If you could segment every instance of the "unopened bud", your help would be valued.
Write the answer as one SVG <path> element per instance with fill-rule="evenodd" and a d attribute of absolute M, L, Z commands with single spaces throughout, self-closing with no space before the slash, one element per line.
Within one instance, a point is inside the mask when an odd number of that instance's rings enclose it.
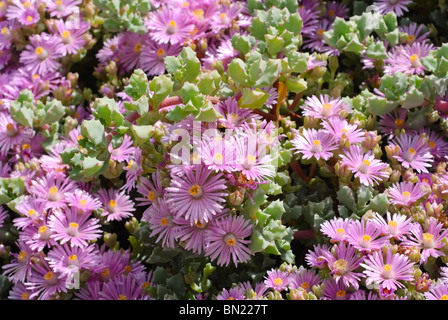
<path fill-rule="evenodd" d="M 105 232 L 103 236 L 103 239 L 107 247 L 108 246 L 110 248 L 114 248 L 115 245 L 117 241 L 117 234 L 113 233 L 113 234 Z"/>
<path fill-rule="evenodd" d="M 288 295 L 290 300 L 306 300 L 306 295 L 307 295 L 306 291 L 302 288 L 298 287 L 300 288 L 290 290 L 289 295 Z"/>
<path fill-rule="evenodd" d="M 233 205 L 237 206 L 241 205 L 244 199 L 245 193 L 245 189 L 240 189 L 242 190 L 237 190 L 230 194 L 229 197 L 229 202 Z"/>

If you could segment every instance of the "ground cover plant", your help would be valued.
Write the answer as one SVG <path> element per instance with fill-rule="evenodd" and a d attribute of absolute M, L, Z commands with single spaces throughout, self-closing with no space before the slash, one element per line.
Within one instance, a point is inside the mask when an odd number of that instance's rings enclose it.
<path fill-rule="evenodd" d="M 380 0 L 376 1 L 264 0 L 233 1 L 229 0 L 0 0 L 0 255 L 1 259 L 0 294 L 4 300 L 448 300 L 448 171 L 448 82 L 447 7 L 444 1 Z"/>

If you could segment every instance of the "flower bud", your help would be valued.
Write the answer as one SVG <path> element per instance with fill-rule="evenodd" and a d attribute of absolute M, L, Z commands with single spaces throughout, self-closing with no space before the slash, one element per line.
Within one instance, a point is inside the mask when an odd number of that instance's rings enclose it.
<path fill-rule="evenodd" d="M 139 230 L 139 224 L 138 220 L 134 217 L 130 218 L 125 224 L 125 227 L 130 234 L 133 234 Z"/>
<path fill-rule="evenodd" d="M 411 251 L 409 255 L 409 258 L 412 262 L 417 263 L 418 263 L 421 257 L 420 250 L 417 248 L 412 246 Z"/>
<path fill-rule="evenodd" d="M 236 190 L 232 193 L 229 196 L 229 202 L 233 205 L 238 206 L 242 204 L 244 199 L 245 193 L 245 189 L 239 189 L 241 190 Z"/>
<path fill-rule="evenodd" d="M 110 248 L 114 248 L 117 242 L 117 234 L 113 233 L 113 234 L 105 232 L 103 236 L 103 239 L 107 247 L 108 246 Z"/>
<path fill-rule="evenodd" d="M 306 291 L 302 288 L 298 287 L 300 288 L 290 290 L 288 296 L 290 300 L 306 300 Z"/>
<path fill-rule="evenodd" d="M 376 131 L 366 131 L 365 133 L 365 137 L 366 137 L 362 144 L 365 149 L 370 150 L 377 146 L 379 141 L 381 140 L 381 136 L 378 135 Z"/>

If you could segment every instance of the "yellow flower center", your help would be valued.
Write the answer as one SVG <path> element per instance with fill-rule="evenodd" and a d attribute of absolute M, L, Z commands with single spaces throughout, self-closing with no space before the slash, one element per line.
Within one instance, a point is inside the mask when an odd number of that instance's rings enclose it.
<path fill-rule="evenodd" d="M 448 300 L 448 296 L 446 295 L 442 295 L 440 298 L 440 300 Z"/>
<path fill-rule="evenodd" d="M 36 215 L 37 212 L 33 209 L 30 209 L 27 213 L 28 216 L 32 216 Z"/>
<path fill-rule="evenodd" d="M 77 257 L 75 254 L 72 255 L 67 258 L 71 261 L 76 261 Z"/>
<path fill-rule="evenodd" d="M 334 10 L 331 10 L 331 8 L 328 12 L 329 15 L 332 16 L 335 14 Z"/>
<path fill-rule="evenodd" d="M 54 275 L 53 272 L 49 271 L 51 272 L 48 272 L 48 273 L 44 275 L 44 279 L 47 281 L 51 280 L 52 279 Z"/>
<path fill-rule="evenodd" d="M 428 144 L 430 148 L 434 149 L 436 147 L 436 143 L 433 141 L 429 141 Z"/>
<path fill-rule="evenodd" d="M 119 294 L 119 296 L 117 300 L 127 300 L 127 297 L 125 295 Z"/>
<path fill-rule="evenodd" d="M 416 152 L 415 149 L 411 148 L 408 149 L 409 153 L 412 153 L 410 154 L 415 155 Z"/>
<path fill-rule="evenodd" d="M 346 291 L 344 290 L 339 290 L 338 292 L 337 290 L 336 296 L 342 298 L 340 297 L 345 297 L 346 293 Z"/>
<path fill-rule="evenodd" d="M 415 63 L 418 62 L 419 57 L 418 56 L 417 54 L 413 54 L 409 59 L 410 59 L 411 63 Z"/>
<path fill-rule="evenodd" d="M 18 255 L 18 260 L 20 261 L 24 260 L 27 256 L 27 253 L 24 251 L 20 251 L 20 253 Z"/>
<path fill-rule="evenodd" d="M 35 49 L 35 53 L 38 55 L 42 55 L 44 52 L 44 51 L 43 47 L 38 47 Z"/>
<path fill-rule="evenodd" d="M 368 235 L 364 235 L 362 238 L 363 241 L 366 242 L 370 242 L 371 241 L 371 237 Z"/>
<path fill-rule="evenodd" d="M 321 144 L 322 143 L 318 140 L 314 140 L 313 143 L 315 146 L 320 146 Z"/>
<path fill-rule="evenodd" d="M 87 201 L 83 199 L 82 198 L 79 202 L 79 205 L 83 207 L 85 207 L 87 205 Z"/>
<path fill-rule="evenodd" d="M 160 222 L 162 226 L 166 226 L 168 223 L 168 219 L 164 217 L 165 218 L 161 218 Z"/>
<path fill-rule="evenodd" d="M 387 264 L 383 266 L 383 270 L 387 272 L 391 271 L 392 269 L 392 265 L 388 264 Z"/>
<path fill-rule="evenodd" d="M 323 34 L 325 31 L 325 29 L 319 29 L 318 31 L 317 29 L 317 33 L 319 36 L 323 36 Z"/>
<path fill-rule="evenodd" d="M 27 292 L 23 292 L 25 293 L 22 293 L 21 298 L 23 300 L 28 300 L 28 298 L 29 294 Z"/>
<path fill-rule="evenodd" d="M 199 196 L 202 192 L 202 188 L 197 184 L 196 184 L 191 187 L 190 187 L 189 191 L 190 195 L 193 195 L 191 196 L 195 197 Z"/>
<path fill-rule="evenodd" d="M 64 30 L 66 31 L 62 32 L 62 34 L 61 34 L 64 39 L 68 39 L 70 36 L 70 31 L 68 30 Z"/>
<path fill-rule="evenodd" d="M 125 272 L 130 273 L 132 270 L 131 266 L 127 265 L 125 267 Z"/>
<path fill-rule="evenodd" d="M 388 225 L 392 227 L 397 227 L 397 225 L 398 225 L 396 221 L 390 221 L 389 220 Z"/>
<path fill-rule="evenodd" d="M 205 227 L 205 224 L 204 224 L 198 220 L 194 223 L 194 226 L 201 229 Z"/>
<path fill-rule="evenodd" d="M 302 282 L 300 286 L 304 289 L 305 289 L 309 288 L 310 284 L 307 282 Z"/>
<path fill-rule="evenodd" d="M 33 21 L 33 17 L 31 16 L 27 16 L 26 19 L 27 22 L 32 22 Z"/>
<path fill-rule="evenodd" d="M 336 228 L 336 233 L 341 234 L 345 234 L 345 230 L 342 228 L 338 228 L 337 230 Z"/>
<path fill-rule="evenodd" d="M 196 18 L 196 19 L 201 20 L 203 19 L 204 15 L 204 11 L 201 9 L 197 9 L 192 12 L 193 14 Z"/>
<path fill-rule="evenodd" d="M 431 242 L 429 241 L 433 240 L 434 236 L 432 234 L 428 233 L 423 233 L 423 240 L 426 242 Z"/>
<path fill-rule="evenodd" d="M 404 124 L 404 120 L 400 118 L 399 118 L 395 120 L 395 125 L 399 127 L 400 127 Z"/>
<path fill-rule="evenodd" d="M 151 190 L 152 191 L 149 191 L 147 198 L 148 200 L 153 201 L 156 196 L 155 192 Z"/>
<path fill-rule="evenodd" d="M 280 286 L 284 283 L 283 282 L 281 278 L 276 278 L 276 280 L 275 278 L 273 282 L 275 284 L 273 285 Z"/>
<path fill-rule="evenodd" d="M 141 43 L 137 43 L 136 45 L 135 43 L 134 50 L 136 53 L 140 53 L 142 48 L 142 44 Z"/>
<path fill-rule="evenodd" d="M 58 192 L 58 190 L 57 186 L 54 186 L 50 188 L 49 191 L 50 194 L 53 195 Z"/>
<path fill-rule="evenodd" d="M 370 166 L 371 162 L 369 160 L 365 159 L 364 161 L 363 159 L 363 164 L 367 166 Z"/>
<path fill-rule="evenodd" d="M 165 50 L 161 48 L 157 50 L 157 56 L 159 56 L 159 57 L 165 54 Z"/>
<path fill-rule="evenodd" d="M 40 228 L 39 226 L 38 232 L 42 234 L 46 232 L 48 230 L 47 226 L 41 226 Z"/>
<path fill-rule="evenodd" d="M 31 2 L 29 1 L 25 1 L 27 2 L 23 3 L 23 7 L 28 8 L 31 6 Z"/>
<path fill-rule="evenodd" d="M 110 207 L 115 208 L 117 206 L 117 202 L 116 201 L 112 199 L 113 200 L 110 200 L 108 204 L 109 204 Z"/>

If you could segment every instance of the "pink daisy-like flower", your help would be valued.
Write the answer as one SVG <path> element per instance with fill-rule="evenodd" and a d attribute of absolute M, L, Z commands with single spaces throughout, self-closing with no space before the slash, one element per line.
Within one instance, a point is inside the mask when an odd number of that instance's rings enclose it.
<path fill-rule="evenodd" d="M 415 246 L 421 249 L 421 254 L 420 263 L 425 263 L 428 259 L 431 256 L 435 258 L 445 255 L 445 254 L 442 250 L 445 244 L 442 240 L 448 235 L 448 229 L 443 228 L 443 224 L 438 222 L 438 220 L 431 216 L 428 221 L 428 225 L 424 228 L 419 224 L 411 230 L 409 240 L 402 241 L 402 246 L 407 247 L 411 247 Z"/>
<path fill-rule="evenodd" d="M 290 283 L 289 274 L 287 271 L 282 271 L 279 269 L 272 269 L 267 271 L 267 275 L 265 277 L 264 283 L 267 288 L 271 288 L 273 290 L 280 292 L 284 290 L 288 290 L 288 287 Z"/>
<path fill-rule="evenodd" d="M 424 293 L 426 300 L 448 300 L 448 287 L 447 283 L 439 282 L 430 289 L 429 291 Z"/>
<path fill-rule="evenodd" d="M 72 54 L 77 54 L 80 49 L 82 49 L 87 42 L 85 36 L 87 32 L 90 28 L 90 23 L 84 21 L 80 21 L 75 27 L 72 22 L 59 20 L 55 20 L 55 30 L 53 31 L 60 39 L 62 44 L 61 47 L 61 51 L 63 55 Z"/>
<path fill-rule="evenodd" d="M 326 160 L 333 156 L 332 151 L 338 148 L 338 147 L 334 138 L 331 134 L 322 130 L 317 130 L 313 128 L 311 129 L 305 129 L 291 141 L 296 154 L 300 154 L 304 159 L 311 159 L 313 158 L 317 160 L 321 159 Z"/>
<path fill-rule="evenodd" d="M 389 54 L 389 58 L 384 60 L 385 65 L 384 68 L 384 73 L 389 74 L 393 74 L 397 72 L 401 72 L 408 75 L 412 74 L 423 75 L 427 69 L 421 64 L 421 59 L 429 55 L 430 51 L 435 48 L 432 44 L 416 42 L 411 45 L 398 46 L 393 48 Z"/>
<path fill-rule="evenodd" d="M 424 29 L 424 25 L 422 24 L 418 24 L 414 22 L 412 22 L 408 25 L 400 26 L 398 27 L 399 31 L 407 34 L 408 35 L 407 42 L 408 45 L 412 45 L 415 41 L 416 42 L 424 43 L 429 41 L 430 32 L 425 30 Z"/>
<path fill-rule="evenodd" d="M 39 159 L 41 167 L 47 172 L 50 172 L 56 175 L 60 175 L 65 178 L 67 170 L 70 169 L 68 165 L 64 164 L 60 155 L 66 148 L 66 144 L 58 142 L 54 146 L 50 147 L 46 154 L 43 154 Z"/>
<path fill-rule="evenodd" d="M 66 285 L 66 279 L 67 277 L 57 272 L 54 272 L 48 264 L 45 259 L 41 258 L 39 263 L 33 263 L 33 270 L 25 283 L 27 289 L 34 291 L 30 298 L 31 299 L 36 298 L 39 300 L 49 300 L 55 295 L 68 292 Z"/>
<path fill-rule="evenodd" d="M 349 300 L 351 294 L 348 291 L 348 289 L 346 285 L 341 281 L 338 282 L 334 279 L 331 277 L 324 281 L 325 288 L 323 294 L 324 295 L 320 298 L 323 300 Z"/>
<path fill-rule="evenodd" d="M 100 294 L 102 290 L 103 283 L 101 281 L 97 280 L 91 280 L 89 279 L 84 286 L 82 286 L 79 290 L 75 291 L 74 298 L 73 300 L 96 300 L 96 301 L 100 300 Z"/>
<path fill-rule="evenodd" d="M 122 274 L 116 278 L 104 283 L 102 287 L 102 290 L 99 294 L 101 300 L 148 300 L 149 296 L 143 293 L 135 278 L 131 276 L 129 276 Z"/>
<path fill-rule="evenodd" d="M 325 257 L 329 252 L 330 249 L 328 245 L 324 244 L 325 245 L 315 245 L 313 246 L 313 250 L 307 251 L 309 252 L 305 255 L 305 259 L 310 267 L 320 269 L 326 269 L 327 267 L 327 261 Z"/>
<path fill-rule="evenodd" d="M 12 258 L 11 262 L 7 263 L 2 266 L 3 270 L 3 274 L 7 276 L 10 281 L 17 284 L 20 283 L 24 283 L 27 278 L 32 272 L 32 259 L 36 254 L 24 240 L 24 239 L 19 238 L 16 243 L 20 253 L 15 253 L 11 252 Z"/>
<path fill-rule="evenodd" d="M 321 232 L 325 235 L 330 238 L 330 243 L 337 243 L 345 241 L 348 228 L 349 223 L 350 225 L 350 220 L 336 217 L 332 219 L 324 221 L 321 225 Z"/>
<path fill-rule="evenodd" d="M 331 1 L 326 3 L 326 10 L 324 16 L 324 18 L 330 21 L 335 21 L 333 20 L 337 17 L 345 19 L 346 18 L 349 11 L 349 9 L 347 5 L 346 4 L 335 1 Z"/>
<path fill-rule="evenodd" d="M 150 206 L 144 213 L 141 220 L 149 223 L 151 231 L 151 237 L 157 235 L 156 243 L 161 242 L 162 247 L 174 248 L 177 235 L 176 225 L 174 221 L 174 215 L 166 202 L 162 197 L 158 202 Z"/>
<path fill-rule="evenodd" d="M 340 116 L 340 112 L 350 112 L 348 106 L 339 98 L 333 98 L 326 94 L 321 94 L 319 97 L 315 96 L 307 97 L 305 103 L 302 107 L 303 111 L 303 115 L 315 118 L 324 119 L 336 116 Z"/>
<path fill-rule="evenodd" d="M 48 174 L 47 176 L 33 180 L 31 185 L 29 188 L 29 192 L 39 198 L 47 200 L 46 208 L 53 208 L 51 209 L 63 208 L 67 206 L 66 197 L 66 193 L 74 192 L 76 188 L 76 183 L 60 175 Z"/>
<path fill-rule="evenodd" d="M 241 216 L 230 216 L 232 215 L 219 219 L 214 219 L 209 227 L 204 236 L 205 246 L 205 255 L 210 257 L 213 261 L 217 259 L 217 264 L 223 266 L 228 266 L 231 261 L 237 266 L 239 262 L 245 262 L 249 260 L 252 253 L 247 246 L 251 241 L 245 239 L 251 235 L 252 231 L 252 226 L 250 221 L 246 220 Z"/>
<path fill-rule="evenodd" d="M 382 234 L 391 238 L 401 241 L 405 240 L 410 231 L 414 229 L 416 225 L 411 219 L 404 215 L 396 213 L 391 216 L 391 212 L 387 212 L 387 219 L 385 220 L 381 215 L 377 213 L 376 216 L 371 221 L 377 223 L 382 230 Z"/>
<path fill-rule="evenodd" d="M 396 183 L 391 187 L 387 189 L 388 193 L 388 197 L 390 201 L 393 205 L 402 206 L 410 206 L 425 196 L 426 192 L 421 188 L 422 184 L 418 183 L 415 184 L 409 181 L 405 182 Z"/>
<path fill-rule="evenodd" d="M 120 48 L 119 59 L 120 64 L 125 71 L 129 71 L 134 69 L 139 66 L 139 62 L 147 35 L 145 34 L 141 34 L 133 32 L 126 32 L 123 36 Z"/>
<path fill-rule="evenodd" d="M 228 28 L 232 26 L 233 21 L 237 18 L 243 7 L 241 2 L 235 2 L 228 5 L 222 5 L 218 7 L 217 11 L 208 21 L 213 33 L 217 34 L 223 30 Z"/>
<path fill-rule="evenodd" d="M 163 196 L 165 192 L 162 186 L 161 181 L 160 172 L 156 170 L 151 176 L 151 180 L 145 177 L 140 177 L 139 182 L 137 185 L 137 192 L 143 197 L 137 197 L 134 199 L 140 202 L 136 206 L 141 206 L 152 205 L 153 203 L 157 203 L 159 199 Z"/>
<path fill-rule="evenodd" d="M 51 230 L 48 223 L 48 216 L 45 216 L 41 219 L 37 220 L 37 222 L 29 225 L 20 233 L 20 238 L 24 239 L 31 249 L 37 251 L 41 251 L 46 248 L 50 248 L 58 243 L 53 239 Z"/>
<path fill-rule="evenodd" d="M 353 172 L 355 177 L 359 179 L 362 185 L 368 186 L 372 186 L 380 182 L 386 180 L 389 176 L 389 172 L 385 170 L 389 167 L 388 164 L 380 160 L 376 159 L 374 154 L 369 150 L 365 153 L 362 146 L 351 145 L 349 150 L 344 153 L 346 154 L 341 154 L 341 163 L 349 168 Z"/>
<path fill-rule="evenodd" d="M 57 241 L 62 245 L 67 242 L 74 246 L 84 248 L 88 246 L 90 241 L 94 241 L 100 238 L 102 234 L 101 227 L 98 219 L 92 217 L 88 214 L 78 214 L 77 210 L 69 209 L 64 212 L 62 211 L 56 211 L 49 219 L 49 226 L 52 232 L 52 238 Z"/>
<path fill-rule="evenodd" d="M 296 288 L 301 288 L 305 290 L 307 291 L 305 292 L 312 292 L 312 287 L 321 283 L 322 279 L 322 277 L 314 270 L 306 269 L 303 267 L 299 267 L 299 269 L 295 272 L 291 274 L 289 287 L 293 289 Z"/>
<path fill-rule="evenodd" d="M 53 270 L 64 275 L 69 275 L 73 273 L 73 270 L 80 271 L 90 271 L 90 269 L 98 267 L 100 260 L 98 253 L 98 251 L 94 245 L 90 245 L 82 248 L 77 246 L 71 246 L 66 243 L 62 245 L 53 247 L 48 253 L 47 258 L 46 258 Z"/>
<path fill-rule="evenodd" d="M 319 53 L 324 53 L 334 55 L 338 55 L 340 54 L 338 50 L 332 47 L 327 44 L 324 38 L 324 33 L 327 31 L 332 29 L 332 23 L 326 19 L 322 19 L 317 23 L 315 31 L 303 40 L 304 45 L 303 47 Z"/>
<path fill-rule="evenodd" d="M 119 189 L 121 190 L 125 190 L 129 192 L 134 188 L 139 178 L 142 174 L 143 173 L 142 162 L 143 160 L 142 155 L 142 151 L 140 148 L 136 148 L 134 156 L 134 160 L 129 160 L 127 165 L 122 167 L 125 172 L 126 170 L 126 183 Z"/>
<path fill-rule="evenodd" d="M 182 44 L 189 36 L 194 29 L 194 24 L 191 16 L 187 15 L 179 8 L 172 8 L 164 7 L 160 10 L 152 12 L 146 22 L 150 37 L 158 43 L 169 43 L 173 45 Z"/>
<path fill-rule="evenodd" d="M 199 165 L 185 171 L 185 176 L 173 176 L 170 187 L 166 188 L 166 194 L 167 202 L 175 213 L 176 217 L 183 217 L 188 220 L 193 224 L 197 222 L 204 223 L 208 222 L 212 217 L 223 210 L 224 197 L 227 195 L 225 181 L 222 177 L 222 174 L 212 175 L 213 171 Z"/>
<path fill-rule="evenodd" d="M 81 189 L 77 189 L 72 192 L 66 194 L 66 198 L 68 205 L 72 208 L 77 210 L 79 214 L 90 213 L 97 210 L 101 207 L 101 203 L 98 199 L 93 197 L 90 193 Z"/>
<path fill-rule="evenodd" d="M 35 34 L 29 37 L 30 42 L 21 53 L 20 58 L 20 62 L 24 64 L 25 70 L 32 74 L 37 74 L 42 76 L 55 71 L 60 67 L 60 63 L 57 60 L 63 56 L 62 45 L 61 41 L 57 36 L 44 33 L 39 34 Z"/>
<path fill-rule="evenodd" d="M 428 172 L 427 168 L 432 166 L 433 161 L 433 157 L 430 151 L 430 148 L 428 144 L 424 135 L 417 135 L 413 136 L 405 134 L 403 134 L 396 137 L 392 143 L 396 143 L 399 147 L 400 151 L 398 155 L 394 156 L 400 163 L 403 167 L 407 169 L 411 168 L 419 172 Z"/>
<path fill-rule="evenodd" d="M 354 247 L 362 252 L 370 252 L 379 249 L 388 243 L 389 243 L 389 239 L 387 237 L 383 237 L 381 233 L 381 229 L 374 223 L 368 220 L 366 221 L 362 221 L 356 220 L 349 225 L 346 238 L 348 243 Z"/>
<path fill-rule="evenodd" d="M 180 44 L 172 45 L 168 43 L 160 43 L 151 40 L 147 40 L 144 45 L 139 61 L 139 67 L 145 71 L 149 75 L 153 75 L 157 76 L 163 74 L 165 71 L 165 65 L 164 61 L 165 57 L 170 56 L 178 56 L 182 50 L 183 47 Z"/>
<path fill-rule="evenodd" d="M 389 12 L 395 12 L 398 17 L 402 16 L 406 12 L 408 12 L 408 8 L 406 6 L 413 2 L 410 0 L 376 0 L 375 2 L 374 0 L 374 5 L 379 9 L 382 14 L 386 14 Z"/>
<path fill-rule="evenodd" d="M 234 129 L 239 128 L 245 123 L 247 123 L 253 119 L 256 120 L 261 119 L 261 117 L 253 112 L 251 109 L 245 108 L 240 108 L 236 99 L 232 97 L 228 97 L 225 101 L 222 101 L 215 106 L 215 107 L 222 116 L 218 118 L 219 124 L 228 129 Z"/>
<path fill-rule="evenodd" d="M 28 1 L 12 0 L 10 4 L 6 10 L 6 17 L 10 20 L 16 19 L 20 23 L 25 26 L 31 26 L 37 23 L 40 19 L 40 14 L 39 14 L 36 1 Z"/>
<path fill-rule="evenodd" d="M 384 257 L 381 251 L 374 252 L 366 257 L 361 265 L 365 270 L 363 271 L 366 276 L 366 285 L 374 284 L 380 286 L 380 290 L 386 289 L 393 292 L 399 288 L 403 288 L 405 286 L 399 281 L 412 281 L 414 278 L 414 263 L 410 261 L 407 256 L 399 253 L 392 254 L 392 251 L 389 249 Z"/>
<path fill-rule="evenodd" d="M 113 188 L 108 189 L 102 188 L 99 189 L 97 194 L 98 198 L 102 204 L 104 211 L 102 215 L 106 217 L 107 221 L 120 221 L 127 218 L 132 217 L 135 210 L 134 204 L 129 195 L 127 195 L 124 191 L 120 191 Z"/>
<path fill-rule="evenodd" d="M 58 18 L 63 18 L 75 13 L 79 13 L 80 9 L 78 8 L 82 1 L 80 0 L 48 0 L 47 2 L 46 0 L 47 8 L 47 9 L 50 14 L 50 16 Z"/>
<path fill-rule="evenodd" d="M 398 108 L 393 111 L 386 114 L 380 117 L 379 123 L 379 127 L 381 132 L 391 137 L 395 136 L 394 135 L 396 130 L 400 130 L 404 129 L 408 133 L 410 129 L 407 119 L 407 115 L 408 111 L 404 108 Z"/>
<path fill-rule="evenodd" d="M 332 134 L 334 136 L 335 140 L 339 142 L 341 146 L 346 146 L 348 142 L 349 145 L 361 143 L 365 140 L 365 134 L 358 126 L 353 124 L 349 124 L 347 120 L 336 117 L 332 117 L 323 121 L 322 125 L 325 131 Z"/>
<path fill-rule="evenodd" d="M 216 296 L 216 300 L 246 300 L 244 294 L 244 292 L 242 288 L 237 286 L 237 287 L 230 288 L 229 290 L 225 289 L 225 288 Z"/>
<path fill-rule="evenodd" d="M 124 33 L 120 33 L 104 41 L 103 46 L 98 52 L 96 55 L 97 59 L 99 60 L 102 65 L 104 65 L 111 61 L 119 62 L 119 56 L 121 45 L 122 47 Z"/>
<path fill-rule="evenodd" d="M 128 161 L 133 160 L 136 148 L 133 146 L 133 142 L 131 138 L 127 135 L 125 135 L 120 145 L 121 146 L 113 146 L 113 143 L 109 144 L 108 149 L 111 154 L 111 160 L 118 161 L 116 162 Z"/>
<path fill-rule="evenodd" d="M 349 301 L 350 300 L 380 300 L 379 296 L 375 292 L 371 291 L 367 294 L 364 290 L 361 289 L 351 293 Z"/>
<path fill-rule="evenodd" d="M 356 289 L 360 288 L 359 287 L 359 282 L 363 274 L 355 271 L 360 265 L 363 260 L 363 258 L 355 248 L 350 245 L 346 245 L 343 241 L 335 246 L 334 250 L 332 254 L 327 254 L 326 257 L 328 266 L 331 272 L 330 273 L 337 282 L 342 281 L 347 287 L 352 286 Z"/>
<path fill-rule="evenodd" d="M 29 225 L 35 225 L 42 221 L 45 215 L 47 214 L 46 209 L 46 201 L 44 200 L 29 196 L 25 196 L 23 200 L 18 203 L 15 208 L 16 210 L 23 217 L 18 217 L 13 220 L 14 226 L 20 230 L 26 229 Z"/>
<path fill-rule="evenodd" d="M 273 159 L 271 155 L 266 152 L 266 146 L 257 144 L 257 135 L 250 132 L 241 133 L 239 135 L 234 137 L 235 153 L 235 163 L 234 170 L 242 173 L 247 179 L 259 182 L 268 180 L 269 179 L 275 177 L 276 173 L 275 167 L 272 163 Z"/>
<path fill-rule="evenodd" d="M 230 172 L 234 170 L 235 146 L 232 139 L 226 139 L 219 136 L 214 137 L 207 138 L 202 140 L 199 149 L 200 154 L 202 160 L 207 167 L 207 168 L 216 172 Z"/>
<path fill-rule="evenodd" d="M 8 112 L 0 112 L 0 157 L 5 157 L 12 148 L 17 145 L 21 145 L 28 136 L 26 132 L 19 127 L 18 125 L 11 117 Z"/>
<path fill-rule="evenodd" d="M 22 283 L 17 283 L 12 285 L 12 287 L 8 294 L 8 300 L 34 300 L 29 298 L 34 292 L 34 290 L 30 290 L 26 288 L 26 286 Z"/>
<path fill-rule="evenodd" d="M 448 143 L 441 134 L 428 128 L 426 128 L 421 130 L 420 134 L 425 134 L 428 139 L 427 144 L 429 148 L 429 150 L 431 154 L 434 158 L 435 160 L 442 161 L 448 154 Z"/>

